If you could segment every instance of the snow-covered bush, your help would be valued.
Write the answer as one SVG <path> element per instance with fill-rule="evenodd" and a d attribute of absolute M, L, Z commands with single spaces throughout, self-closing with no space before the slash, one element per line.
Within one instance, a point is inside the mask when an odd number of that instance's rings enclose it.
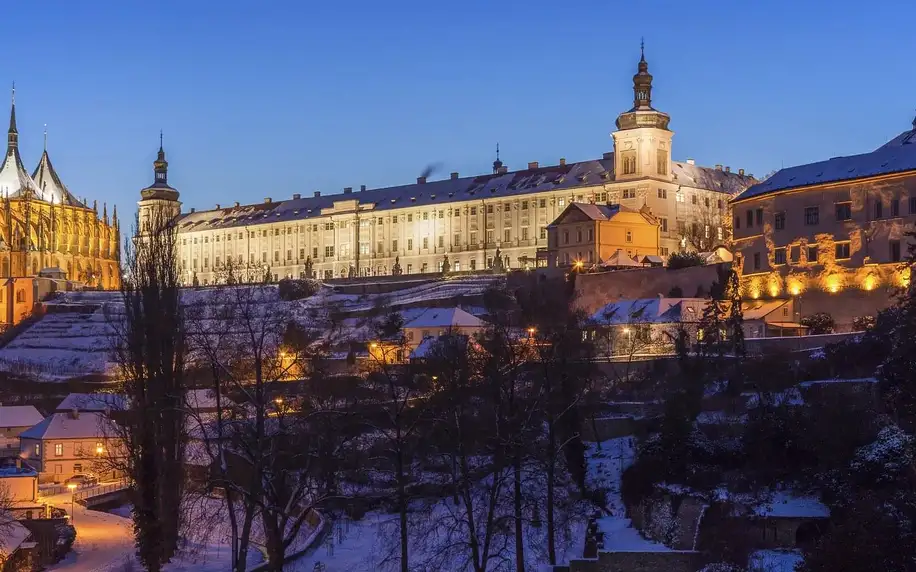
<path fill-rule="evenodd" d="M 677 539 L 678 524 L 675 510 L 669 497 L 647 499 L 640 507 L 644 516 L 644 533 L 649 538 L 669 546 Z"/>
<path fill-rule="evenodd" d="M 851 469 L 862 476 L 866 476 L 877 483 L 894 482 L 914 462 L 914 437 L 908 434 L 896 425 L 890 425 L 881 429 L 875 441 L 858 449 L 851 463 Z"/>

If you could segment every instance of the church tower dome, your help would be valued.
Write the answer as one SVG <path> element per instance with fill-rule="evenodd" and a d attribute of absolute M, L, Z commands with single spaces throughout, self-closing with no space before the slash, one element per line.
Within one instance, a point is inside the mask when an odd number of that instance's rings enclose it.
<path fill-rule="evenodd" d="M 614 165 L 615 179 L 620 180 L 650 178 L 671 181 L 671 144 L 674 133 L 669 129 L 670 115 L 652 108 L 652 87 L 653 77 L 649 72 L 648 63 L 645 57 L 645 46 L 641 41 L 637 72 L 633 77 L 633 107 L 619 115 L 616 122 L 617 130 L 611 134 L 614 141 Z"/>
<path fill-rule="evenodd" d="M 162 132 L 160 132 L 160 145 L 156 159 L 153 163 L 154 179 L 152 185 L 141 190 L 141 199 L 138 204 L 141 229 L 143 232 L 151 230 L 153 226 L 164 224 L 179 216 L 181 211 L 181 204 L 179 200 L 179 192 L 168 184 L 168 164 L 164 149 Z"/>

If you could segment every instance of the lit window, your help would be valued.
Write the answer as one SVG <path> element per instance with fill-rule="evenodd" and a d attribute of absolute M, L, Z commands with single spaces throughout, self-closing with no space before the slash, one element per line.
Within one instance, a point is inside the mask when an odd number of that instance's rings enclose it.
<path fill-rule="evenodd" d="M 63 444 L 61 443 L 56 443 L 54 446 L 55 456 L 59 457 L 63 456 Z"/>

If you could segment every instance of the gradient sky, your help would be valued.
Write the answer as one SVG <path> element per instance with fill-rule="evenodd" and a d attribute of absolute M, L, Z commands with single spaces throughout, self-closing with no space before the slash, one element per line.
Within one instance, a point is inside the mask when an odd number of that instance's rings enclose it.
<path fill-rule="evenodd" d="M 139 189 L 152 181 L 151 163 L 163 128 L 172 184 L 187 208 L 284 198 L 296 193 L 338 193 L 345 186 L 379 187 L 410 182 L 430 163 L 440 164 L 433 178 L 489 172 L 497 140 L 510 170 L 535 160 L 545 164 L 594 158 L 612 149 L 610 135 L 617 115 L 630 107 L 641 35 L 654 80 L 653 105 L 671 115 L 674 159 L 694 158 L 701 165 L 725 164 L 759 175 L 780 167 L 870 150 L 909 127 L 916 110 L 916 2 L 883 2 L 771 0 L 765 2 L 703 1 L 525 1 L 286 1 L 194 0 L 145 2 L 98 0 L 91 2 L 5 2 L 2 10 L 7 46 L 0 81 L 16 82 L 18 123 L 23 157 L 31 171 L 41 152 L 43 123 L 49 126 L 49 153 L 63 181 L 78 196 L 118 204 L 121 213 L 134 213 Z"/>

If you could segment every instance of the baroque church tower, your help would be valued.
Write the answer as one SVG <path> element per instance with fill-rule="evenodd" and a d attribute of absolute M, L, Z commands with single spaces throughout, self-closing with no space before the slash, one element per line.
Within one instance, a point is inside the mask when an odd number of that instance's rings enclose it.
<path fill-rule="evenodd" d="M 615 179 L 623 181 L 632 179 L 653 178 L 668 181 L 672 181 L 671 164 L 671 144 L 674 133 L 668 129 L 670 118 L 668 114 L 658 111 L 652 107 L 652 76 L 648 71 L 648 64 L 644 55 L 644 45 L 641 45 L 641 56 L 638 66 L 638 72 L 633 78 L 634 103 L 631 109 L 619 115 L 616 123 L 618 130 L 611 134 L 614 141 Z"/>
<path fill-rule="evenodd" d="M 168 165 L 163 147 L 162 134 L 160 132 L 160 147 L 158 151 L 157 158 L 153 163 L 154 177 L 153 184 L 141 190 L 141 199 L 138 203 L 139 208 L 138 233 L 142 234 L 151 231 L 154 227 L 169 223 L 181 214 L 181 204 L 179 200 L 179 192 L 167 183 Z"/>

